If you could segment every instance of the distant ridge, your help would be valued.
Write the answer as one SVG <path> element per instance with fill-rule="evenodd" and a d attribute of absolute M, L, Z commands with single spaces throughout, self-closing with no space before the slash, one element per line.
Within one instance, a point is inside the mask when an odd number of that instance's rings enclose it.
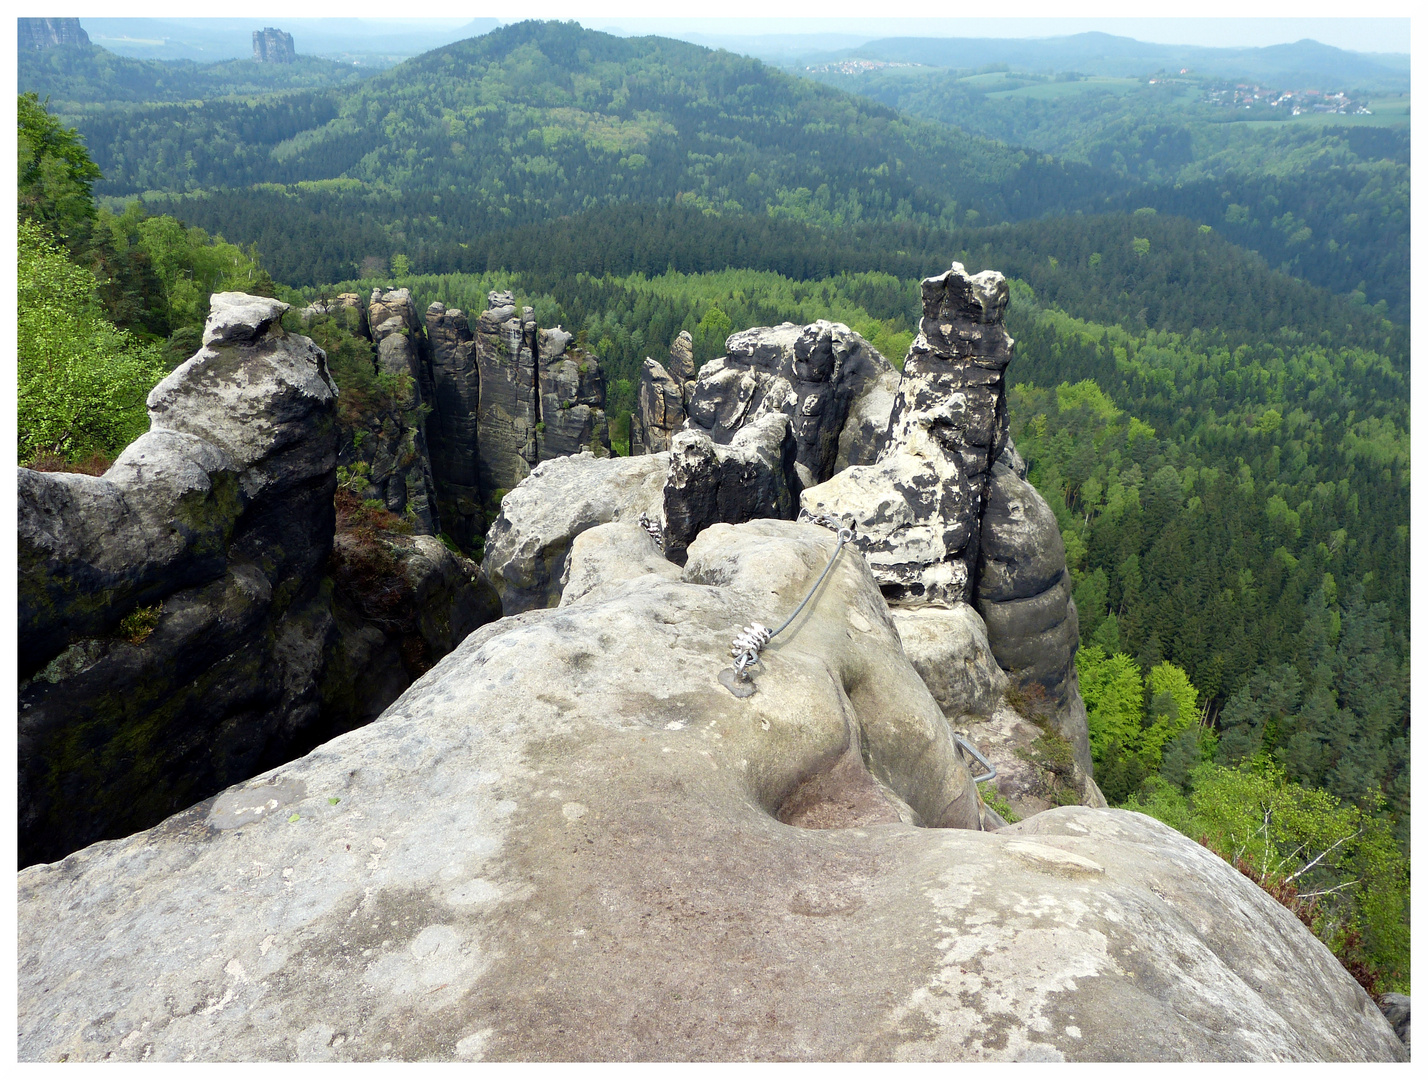
<path fill-rule="evenodd" d="M 1015 69 L 1048 72 L 1075 71 L 1088 75 L 1133 77 L 1188 68 L 1201 75 L 1259 79 L 1326 89 L 1370 89 L 1395 92 L 1409 90 L 1408 56 L 1392 63 L 1382 54 L 1359 54 L 1307 39 L 1291 44 L 1239 49 L 1154 44 L 1100 32 L 1039 39 L 951 38 L 889 38 L 872 41 L 846 52 L 843 56 L 956 68 L 974 68 L 992 64 L 1006 64 Z"/>

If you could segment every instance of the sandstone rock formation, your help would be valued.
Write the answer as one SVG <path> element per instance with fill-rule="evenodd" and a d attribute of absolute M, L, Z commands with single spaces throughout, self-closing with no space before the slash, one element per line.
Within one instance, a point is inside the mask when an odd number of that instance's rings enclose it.
<path fill-rule="evenodd" d="M 977 567 L 987 474 L 1006 442 L 1007 424 L 1002 377 L 1014 344 L 1001 323 L 1009 291 L 1001 274 L 990 271 L 970 277 L 958 263 L 950 271 L 922 282 L 923 312 L 918 335 L 909 351 L 891 413 L 887 444 L 875 465 L 851 467 L 803 494 L 803 507 L 813 513 L 834 513 L 857 523 L 862 546 L 890 601 L 946 604 L 971 601 Z"/>
<path fill-rule="evenodd" d="M 490 292 L 489 305 L 478 321 L 475 337 L 480 383 L 478 472 L 482 493 L 492 499 L 518 485 L 539 462 L 585 450 L 602 455 L 609 454 L 608 426 L 604 412 L 604 377 L 597 359 L 573 345 L 573 336 L 558 328 L 539 330 L 529 306 L 517 313 L 511 292 Z"/>
<path fill-rule="evenodd" d="M 1006 675 L 998 665 L 988 642 L 985 623 L 970 605 L 955 604 L 948 607 L 893 608 L 892 612 L 905 653 L 948 718 L 955 721 L 967 714 L 990 716 L 997 708 L 1009 683 Z"/>
<path fill-rule="evenodd" d="M 720 445 L 699 428 L 682 431 L 675 436 L 669 454 L 669 469 L 664 488 L 663 512 L 664 552 L 674 562 L 683 566 L 689 545 L 703 530 L 716 523 L 739 523 L 761 518 L 791 519 L 796 515 L 800 488 L 796 460 L 797 445 L 789 418 L 781 412 L 768 412 L 734 433 L 728 444 Z"/>
<path fill-rule="evenodd" d="M 1064 546 L 1055 517 L 1035 488 L 1000 460 L 992 469 L 982 521 L 981 561 L 976 581 L 976 605 L 985 620 L 994 656 L 1018 688 L 1045 702 L 1055 725 L 1072 744 L 1078 767 L 1088 776 L 1092 769 L 1085 710 L 1080 697 L 1074 658 L 1079 640 L 1078 616 L 1072 596 L 1073 583 L 1066 567 Z"/>
<path fill-rule="evenodd" d="M 103 477 L 19 470 L 20 638 L 20 852 L 22 861 L 55 857 L 102 836 L 122 834 L 278 760 L 321 710 L 313 679 L 332 620 L 317 591 L 333 532 L 335 394 L 322 353 L 309 340 L 283 332 L 280 301 L 229 293 L 214 295 L 202 349 L 155 388 L 148 398 L 151 429 L 128 447 Z"/>
<path fill-rule="evenodd" d="M 712 525 L 692 545 L 682 574 L 657 565 L 650 541 L 626 522 L 586 531 L 569 580 L 594 584 L 568 605 L 506 618 L 477 631 L 373 723 L 137 835 L 23 871 L 18 880 L 18 1049 L 21 1060 L 1361 1060 L 1406 1060 L 1406 1051 L 1371 1000 L 1295 916 L 1211 852 L 1153 820 L 1126 812 L 1062 807 L 995 833 L 980 831 L 979 801 L 939 708 L 904 658 L 889 611 L 865 563 L 847 548 L 805 617 L 767 649 L 755 696 L 737 700 L 716 680 L 734 628 L 790 611 L 832 554 L 832 533 L 811 524 Z"/>
<path fill-rule="evenodd" d="M 631 435 L 630 454 L 634 456 L 668 451 L 674 434 L 683 428 L 686 417 L 684 392 L 680 384 L 664 367 L 652 359 L 646 358 L 643 365 L 635 409 L 631 417 Z"/>
<path fill-rule="evenodd" d="M 430 537 L 344 530 L 333 549 L 337 435 L 336 396 L 322 351 L 306 338 L 285 333 L 278 318 L 287 305 L 264 297 L 214 295 L 201 351 L 150 393 L 151 430 L 128 447 L 103 477 L 19 471 L 20 607 L 20 854 L 22 863 L 59 857 L 91 841 L 151 825 L 172 811 L 371 718 L 469 631 L 500 616 L 499 600 L 476 566 Z"/>
<path fill-rule="evenodd" d="M 504 613 L 509 616 L 535 608 L 554 607 L 560 600 L 569 548 L 577 536 L 594 526 L 613 521 L 636 522 L 641 512 L 657 523 L 661 519 L 666 476 L 670 465 L 669 454 L 618 458 L 598 458 L 588 451 L 581 454 L 542 462 L 502 500 L 501 511 L 487 535 L 482 570 L 500 595 Z"/>
<path fill-rule="evenodd" d="M 605 399 L 604 375 L 598 359 L 574 344 L 574 336 L 558 327 L 540 330 L 537 336 L 539 385 L 539 421 L 536 426 L 538 462 L 588 450 L 597 456 L 610 456 L 608 425 L 604 411 Z"/>
<path fill-rule="evenodd" d="M 347 329 L 370 339 L 371 334 L 367 319 L 367 308 L 359 293 L 342 293 L 330 298 L 319 298 L 300 310 L 299 315 L 306 324 L 321 316 L 331 316 Z"/>
<path fill-rule="evenodd" d="M 18 27 L 18 47 L 22 50 L 28 49 L 41 50 L 62 46 L 90 46 L 90 39 L 77 18 L 56 18 L 22 17 L 17 19 Z"/>
<path fill-rule="evenodd" d="M 262 63 L 294 63 L 296 55 L 292 36 L 281 30 L 269 27 L 260 31 L 256 30 L 252 33 L 254 61 Z"/>
<path fill-rule="evenodd" d="M 342 464 L 349 469 L 354 490 L 362 499 L 375 500 L 393 513 L 410 516 L 419 532 L 435 536 L 441 527 L 432 468 L 423 425 L 423 404 L 431 401 L 435 392 L 428 367 L 424 361 L 425 335 L 408 290 L 373 290 L 367 316 L 376 350 L 376 370 L 385 379 L 376 408 L 379 420 L 372 430 L 350 433 L 342 445 Z"/>
<path fill-rule="evenodd" d="M 827 480 L 834 472 L 845 422 L 863 394 L 875 391 L 891 365 L 861 337 L 843 324 L 821 321 L 802 327 L 789 323 L 747 330 L 731 335 L 726 342 L 727 355 L 704 364 L 687 402 L 689 426 L 703 428 L 718 444 L 727 443 L 739 429 L 769 412 L 782 412 L 789 416 L 797 448 L 796 458 L 801 486 L 811 486 Z"/>
<path fill-rule="evenodd" d="M 476 361 L 476 345 L 464 312 L 437 302 L 428 307 L 426 322 L 430 378 L 433 386 L 432 411 L 425 426 L 441 526 L 459 544 L 467 548 L 485 531 L 478 471 L 480 376 Z"/>

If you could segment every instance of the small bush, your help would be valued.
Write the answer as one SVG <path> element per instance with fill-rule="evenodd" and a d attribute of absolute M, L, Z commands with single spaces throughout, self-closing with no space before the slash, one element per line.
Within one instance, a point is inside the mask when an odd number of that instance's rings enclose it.
<path fill-rule="evenodd" d="M 157 626 L 161 611 L 161 604 L 144 607 L 138 607 L 123 619 L 119 625 L 119 636 L 130 643 L 137 645 L 145 641 Z"/>

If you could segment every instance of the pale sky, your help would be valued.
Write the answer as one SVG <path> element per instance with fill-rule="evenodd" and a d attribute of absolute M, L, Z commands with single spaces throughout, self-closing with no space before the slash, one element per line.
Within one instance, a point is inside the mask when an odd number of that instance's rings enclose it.
<path fill-rule="evenodd" d="M 1003 0 L 997 7 L 1007 18 L 927 17 L 927 0 L 902 0 L 874 5 L 865 0 L 719 0 L 719 18 L 671 18 L 669 0 L 526 0 L 519 5 L 478 0 L 423 0 L 421 16 L 465 20 L 488 16 L 507 22 L 528 18 L 573 19 L 588 27 L 619 26 L 627 32 L 678 36 L 682 33 L 737 34 L 844 33 L 873 38 L 899 36 L 956 37 L 1047 37 L 1097 30 L 1150 42 L 1232 47 L 1273 45 L 1309 38 L 1355 51 L 1409 53 L 1411 5 L 1394 0 L 1365 5 L 1372 18 L 1342 18 L 1343 0 L 1303 0 L 1271 3 L 1218 0 L 1156 5 L 1171 17 L 1144 18 L 1144 0 L 1092 0 L 1071 5 L 1053 0 Z M 388 0 L 303 0 L 282 4 L 254 0 L 242 13 L 255 20 L 303 17 L 392 17 L 395 10 Z M 116 5 L 110 0 L 71 0 L 65 12 L 83 17 L 149 17 L 192 18 L 199 14 L 190 0 L 134 0 Z M 1176 11 L 1194 12 L 1197 17 L 1174 17 Z M 1076 18 L 1063 16 L 1069 6 L 1079 12 Z"/>

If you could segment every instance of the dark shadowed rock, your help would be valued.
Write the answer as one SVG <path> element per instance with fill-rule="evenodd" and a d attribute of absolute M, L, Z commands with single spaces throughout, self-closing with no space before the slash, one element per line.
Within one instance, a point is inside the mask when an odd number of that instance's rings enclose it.
<path fill-rule="evenodd" d="M 1052 721 L 1073 746 L 1078 766 L 1089 775 L 1092 768 L 1084 707 L 1080 699 L 1074 659 L 1079 642 L 1079 626 L 1062 538 L 1055 516 L 1035 488 L 1000 460 L 992 469 L 982 527 L 982 559 L 976 586 L 976 605 L 985 620 L 993 653 L 1021 691 L 1033 690 L 1049 707 Z"/>
<path fill-rule="evenodd" d="M 427 310 L 427 335 L 433 388 L 432 411 L 426 422 L 426 434 L 441 523 L 445 531 L 464 547 L 476 540 L 484 528 L 478 472 L 479 443 L 478 432 L 480 376 L 476 361 L 476 347 L 466 316 L 461 310 L 434 303 Z"/>
<path fill-rule="evenodd" d="M 286 335 L 276 318 L 285 305 L 263 298 L 218 293 L 202 349 L 149 394 L 151 430 L 128 447 L 103 478 L 19 472 L 21 673 L 29 676 L 20 688 L 20 854 L 22 862 L 55 857 L 100 837 L 131 831 L 262 767 L 316 722 L 321 706 L 314 678 L 335 627 L 318 590 L 333 531 L 336 396 L 322 351 L 305 338 Z"/>
<path fill-rule="evenodd" d="M 588 450 L 598 456 L 609 456 L 608 425 L 604 411 L 605 387 L 603 371 L 597 358 L 574 344 L 574 336 L 557 327 L 538 332 L 540 394 L 537 430 L 537 460 L 543 461 Z"/>
<path fill-rule="evenodd" d="M 821 321 L 800 327 L 790 323 L 747 330 L 731 335 L 726 342 L 727 355 L 705 363 L 688 398 L 687 410 L 691 425 L 701 428 L 718 444 L 728 443 L 737 431 L 772 411 L 789 416 L 797 449 L 796 460 L 802 487 L 825 482 L 834 472 L 845 422 L 859 397 L 872 390 L 891 366 L 863 338 L 842 324 Z"/>
<path fill-rule="evenodd" d="M 727 444 L 720 445 L 700 429 L 687 429 L 676 434 L 672 442 L 663 499 L 664 549 L 669 560 L 683 566 L 688 546 L 706 528 L 715 523 L 739 523 L 761 518 L 790 519 L 797 513 L 799 481 L 795 466 L 797 447 L 787 415 L 770 411 L 736 432 Z"/>

